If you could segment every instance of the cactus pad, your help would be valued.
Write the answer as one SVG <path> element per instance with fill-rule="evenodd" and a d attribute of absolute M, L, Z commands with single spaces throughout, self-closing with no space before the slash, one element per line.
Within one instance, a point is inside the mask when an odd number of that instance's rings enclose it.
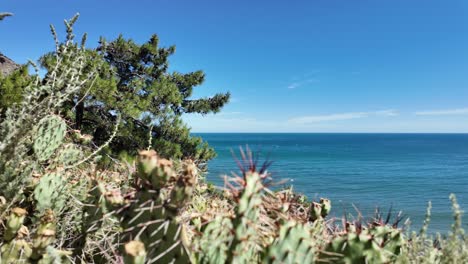
<path fill-rule="evenodd" d="M 51 115 L 44 118 L 39 122 L 38 127 L 37 134 L 35 138 L 33 147 L 35 155 L 39 161 L 44 161 L 48 159 L 53 155 L 55 151 L 62 143 L 64 139 L 66 132 L 66 124 L 59 116 Z"/>
<path fill-rule="evenodd" d="M 65 186 L 67 186 L 65 181 L 61 175 L 56 173 L 50 173 L 42 176 L 34 190 L 34 198 L 36 202 L 36 208 L 40 213 L 45 212 L 46 209 L 51 209 L 55 212 L 60 212 L 63 208 L 65 204 L 66 197 Z"/>
<path fill-rule="evenodd" d="M 312 240 L 311 234 L 307 227 L 301 224 L 296 224 L 293 222 L 287 222 L 281 227 L 279 236 L 274 243 L 267 248 L 264 254 L 263 261 L 265 263 L 314 263 L 314 258 L 315 256 L 313 238 Z"/>

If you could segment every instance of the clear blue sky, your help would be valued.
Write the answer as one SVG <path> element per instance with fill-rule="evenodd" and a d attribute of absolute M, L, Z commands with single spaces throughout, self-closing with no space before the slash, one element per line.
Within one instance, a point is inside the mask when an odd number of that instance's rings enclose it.
<path fill-rule="evenodd" d="M 122 33 L 138 42 L 145 42 L 154 32 L 159 35 L 163 45 L 176 44 L 177 50 L 171 61 L 171 69 L 183 72 L 203 69 L 207 76 L 205 84 L 197 88 L 195 96 L 206 96 L 222 91 L 231 91 L 233 99 L 221 114 L 202 117 L 194 115 L 185 118 L 195 132 L 468 132 L 468 1 L 396 0 L 273 1 L 167 0 L 114 1 L 106 0 L 53 0 L 34 1 L 4 0 L 0 3 L 0 11 L 14 12 L 15 16 L 4 20 L 0 25 L 0 51 L 19 62 L 35 59 L 54 48 L 48 25 L 55 23 L 63 37 L 62 21 L 78 12 L 82 14 L 75 28 L 77 33 L 89 32 L 88 46 L 95 46 L 100 35 L 111 39 Z"/>

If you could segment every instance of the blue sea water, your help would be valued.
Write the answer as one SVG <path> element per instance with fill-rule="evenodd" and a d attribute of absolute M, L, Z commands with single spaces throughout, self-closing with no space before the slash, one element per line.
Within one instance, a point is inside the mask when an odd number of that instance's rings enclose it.
<path fill-rule="evenodd" d="M 295 190 L 306 195 L 311 199 L 330 198 L 333 204 L 332 216 L 341 217 L 344 213 L 357 215 L 355 207 L 365 216 L 371 216 L 377 206 L 386 212 L 392 206 L 394 212 L 403 211 L 403 215 L 411 220 L 413 229 L 418 229 L 423 222 L 428 200 L 432 202 L 432 213 L 430 231 L 447 233 L 453 221 L 449 193 L 455 193 L 462 208 L 468 210 L 468 134 L 339 134 L 321 133 L 303 134 L 283 133 L 279 134 L 261 133 L 254 134 L 246 133 L 197 133 L 216 150 L 218 156 L 209 163 L 208 180 L 220 186 L 224 185 L 221 176 L 239 171 L 232 155 L 231 150 L 238 154 L 239 147 L 247 145 L 254 151 L 258 151 L 264 159 L 268 156 L 273 162 L 269 170 L 277 180 L 289 179 Z"/>

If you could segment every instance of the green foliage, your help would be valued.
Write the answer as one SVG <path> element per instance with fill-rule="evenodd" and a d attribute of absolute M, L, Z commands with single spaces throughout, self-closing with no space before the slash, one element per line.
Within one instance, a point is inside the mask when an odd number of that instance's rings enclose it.
<path fill-rule="evenodd" d="M 66 42 L 60 44 L 53 29 L 57 44 L 56 51 L 45 55 L 40 59 L 40 63 L 47 71 L 45 80 L 55 79 L 57 75 L 69 74 L 69 68 L 75 67 L 76 58 L 69 56 L 59 56 L 65 52 L 79 52 L 84 58 L 77 80 L 82 82 L 82 87 L 69 96 L 67 101 L 63 102 L 62 109 L 71 126 L 85 134 L 92 135 L 91 139 L 95 145 L 102 145 L 110 137 L 117 113 L 125 125 L 119 131 L 110 146 L 115 156 L 122 151 L 135 155 L 137 149 L 147 149 L 148 135 L 152 135 L 151 148 L 157 149 L 162 156 L 175 159 L 190 158 L 201 164 L 214 157 L 216 153 L 201 138 L 191 136 L 189 127 L 182 122 L 181 116 L 186 113 L 208 114 L 218 112 L 228 102 L 229 94 L 218 93 L 212 97 L 193 99 L 193 89 L 204 82 L 205 75 L 201 70 L 185 74 L 169 71 L 169 57 L 175 53 L 175 47 L 160 47 L 158 38 L 155 34 L 145 44 L 138 44 L 121 36 L 109 43 L 102 39 L 97 49 L 86 49 L 73 42 L 74 38 L 72 26 L 76 21 L 77 17 L 66 22 L 67 32 Z M 27 65 L 6 77 L 0 77 L 0 109 L 7 109 L 24 99 L 25 88 L 35 79 L 27 74 Z M 59 90 L 65 88 L 64 83 L 53 83 Z M 82 44 L 87 39 L 85 35 Z"/>
<path fill-rule="evenodd" d="M 38 76 L 32 77 L 24 89 L 23 100 L 16 104 L 12 105 L 2 113 L 4 118 L 0 121 L 0 195 L 2 202 L 2 211 L 0 211 L 0 221 L 4 220 L 7 213 L 9 213 L 7 228 L 0 228 L 3 238 L 1 252 L 2 263 L 48 263 L 57 262 L 66 263 L 70 253 L 56 248 L 56 226 L 61 227 L 59 234 L 67 234 L 65 229 L 72 228 L 75 223 L 62 223 L 57 221 L 73 214 L 71 207 L 74 203 L 65 204 L 65 199 L 70 195 L 78 195 L 81 184 L 72 184 L 66 179 L 67 171 L 57 164 L 70 164 L 72 155 L 62 152 L 69 148 L 80 151 L 82 155 L 86 154 L 83 147 L 64 142 L 71 142 L 66 136 L 67 127 L 64 121 L 57 113 L 68 98 L 81 89 L 87 80 L 81 80 L 83 63 L 82 48 L 69 48 L 75 45 L 70 41 L 57 51 L 57 62 L 61 62 L 65 59 L 72 62 L 66 71 L 51 71 L 48 80 L 41 80 Z M 27 214 L 33 216 L 26 221 Z M 17 207 L 12 210 L 6 210 L 12 207 Z M 29 230 L 33 230 L 31 237 Z"/>
<path fill-rule="evenodd" d="M 24 90 L 29 86 L 34 79 L 35 78 L 31 77 L 28 71 L 28 64 L 20 67 L 16 70 L 10 74 L 6 76 L 0 76 L 0 117 L 3 116 L 4 112 L 15 104 L 20 103 L 23 99 Z"/>
<path fill-rule="evenodd" d="M 66 126 L 61 118 L 55 115 L 69 99 L 73 95 L 85 86 L 94 73 L 84 74 L 83 69 L 85 57 L 83 53 L 83 47 L 78 48 L 73 42 L 73 36 L 69 31 L 68 41 L 58 49 L 56 59 L 58 63 L 65 61 L 71 62 L 66 71 L 59 71 L 60 66 L 49 72 L 49 78 L 41 80 L 38 75 L 31 77 L 29 84 L 24 89 L 23 100 L 19 103 L 13 105 L 5 111 L 0 124 L 0 174 L 3 178 L 0 182 L 0 194 L 10 201 L 21 200 L 30 186 L 33 174 L 42 175 L 51 162 L 47 159 L 55 154 L 55 150 L 63 143 Z"/>
<path fill-rule="evenodd" d="M 454 194 L 450 194 L 450 199 L 452 203 L 452 207 L 454 219 L 454 224 L 453 222 L 452 228 L 447 240 L 441 241 L 442 255 L 446 257 L 442 262 L 449 263 L 468 263 L 468 242 L 465 233 L 464 229 L 462 227 L 462 212 L 456 198 Z"/>
<path fill-rule="evenodd" d="M 94 144 L 101 144 L 107 140 L 112 130 L 109 126 L 115 118 L 116 112 L 120 115 L 125 126 L 120 130 L 110 146 L 115 155 L 123 151 L 133 154 L 139 149 L 147 149 L 148 134 L 153 138 L 151 148 L 157 149 L 161 156 L 178 159 L 183 158 L 190 158 L 196 161 L 204 162 L 214 157 L 215 153 L 210 147 L 199 138 L 190 136 L 190 129 L 182 122 L 181 117 L 184 113 L 194 113 L 205 114 L 218 112 L 229 99 L 229 94 L 217 94 L 212 97 L 192 99 L 194 87 L 202 84 L 205 77 L 203 72 L 199 71 L 184 74 L 176 72 L 169 72 L 169 57 L 175 53 L 175 46 L 165 48 L 160 46 L 158 37 L 154 34 L 145 44 L 138 44 L 121 36 L 110 42 L 101 39 L 98 47 L 94 50 L 89 49 L 85 51 L 87 62 L 84 68 L 85 72 L 98 70 L 98 74 L 89 85 L 76 94 L 65 107 L 64 112 L 68 113 L 67 117 L 73 122 L 75 128 L 93 136 Z M 41 57 L 41 65 L 48 70 L 54 69 L 57 63 L 53 52 Z M 66 61 L 61 63 L 62 71 L 70 64 Z"/>

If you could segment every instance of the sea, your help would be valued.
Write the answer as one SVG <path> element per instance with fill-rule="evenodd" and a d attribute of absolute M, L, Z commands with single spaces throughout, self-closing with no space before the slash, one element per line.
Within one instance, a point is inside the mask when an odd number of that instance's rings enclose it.
<path fill-rule="evenodd" d="M 431 233 L 448 233 L 453 222 L 453 216 L 449 194 L 454 193 L 462 209 L 468 210 L 468 134 L 387 134 L 333 133 L 199 133 L 199 135 L 212 146 L 218 154 L 216 158 L 209 162 L 207 179 L 219 187 L 224 187 L 223 176 L 239 172 L 234 156 L 240 157 L 240 147 L 250 149 L 259 156 L 259 165 L 264 161 L 273 161 L 268 170 L 279 185 L 271 187 L 276 189 L 292 185 L 294 190 L 305 195 L 311 200 L 319 200 L 322 196 L 332 200 L 332 208 L 330 217 L 356 219 L 362 214 L 364 221 L 370 220 L 378 209 L 385 217 L 390 211 L 393 222 L 400 211 L 404 220 L 411 224 L 411 230 L 418 231 L 424 221 L 428 203 L 432 203 L 431 221 L 429 227 Z M 468 231 L 468 218 L 463 225 Z"/>

